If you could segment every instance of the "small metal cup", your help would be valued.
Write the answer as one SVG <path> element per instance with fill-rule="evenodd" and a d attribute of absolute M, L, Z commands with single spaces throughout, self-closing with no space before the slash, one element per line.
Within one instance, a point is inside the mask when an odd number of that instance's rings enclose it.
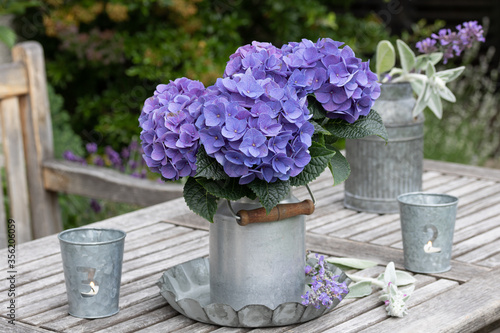
<path fill-rule="evenodd" d="M 112 229 L 80 228 L 63 231 L 58 236 L 60 243 L 69 307 L 69 314 L 76 317 L 85 318 L 99 318 L 111 316 L 119 311 L 119 296 L 122 268 L 125 232 Z"/>
<path fill-rule="evenodd" d="M 399 195 L 397 199 L 400 207 L 400 215 L 404 254 L 404 263 L 405 269 L 415 272 L 422 273 L 440 273 L 450 270 L 451 266 L 450 264 L 458 199 L 452 195 L 429 193 L 416 192 Z"/>

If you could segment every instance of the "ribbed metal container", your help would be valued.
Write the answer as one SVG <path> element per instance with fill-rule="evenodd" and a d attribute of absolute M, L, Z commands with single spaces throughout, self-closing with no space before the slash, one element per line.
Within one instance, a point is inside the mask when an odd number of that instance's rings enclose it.
<path fill-rule="evenodd" d="M 351 167 L 351 173 L 345 184 L 345 196 L 344 203 L 346 207 L 354 210 L 375 213 L 396 213 L 400 210 L 396 197 L 403 193 L 420 191 L 422 186 L 424 118 L 422 114 L 415 119 L 411 114 L 416 101 L 415 100 L 410 83 L 397 83 L 395 84 L 382 84 L 381 89 L 381 95 L 373 107 L 381 116 L 389 136 L 389 140 L 387 144 L 377 136 L 372 136 L 354 140 L 346 140 L 346 157 Z"/>
<path fill-rule="evenodd" d="M 286 302 L 300 302 L 305 286 L 305 216 L 301 215 L 275 222 L 255 223 L 240 227 L 225 200 L 219 208 L 209 230 L 210 296 L 212 303 L 227 304 L 237 311 L 249 304 L 257 304 L 264 305 L 272 309 Z M 252 209 L 262 207 L 257 201 L 251 201 L 246 198 L 232 203 L 233 210 L 236 212 L 242 209 Z M 290 195 L 283 203 L 299 202 L 298 199 Z"/>

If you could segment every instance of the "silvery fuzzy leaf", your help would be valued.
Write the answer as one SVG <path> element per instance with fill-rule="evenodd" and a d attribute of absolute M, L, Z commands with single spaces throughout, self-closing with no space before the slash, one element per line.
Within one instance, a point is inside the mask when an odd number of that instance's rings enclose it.
<path fill-rule="evenodd" d="M 338 267 L 342 266 L 348 268 L 361 269 L 365 269 L 371 267 L 373 267 L 377 265 L 377 263 L 373 261 L 365 260 L 354 258 L 339 258 L 331 257 L 326 259 L 327 262 L 334 264 Z"/>
<path fill-rule="evenodd" d="M 439 86 L 441 87 L 437 88 L 437 92 L 439 93 L 440 97 L 448 101 L 453 103 L 456 102 L 456 98 L 455 96 L 449 88 L 445 86 Z"/>
<path fill-rule="evenodd" d="M 389 285 L 390 282 L 391 284 L 392 285 L 397 285 L 397 278 L 395 270 L 395 267 L 393 262 L 390 262 L 386 267 L 386 269 L 384 273 L 384 279 L 385 285 Z"/>
<path fill-rule="evenodd" d="M 408 273 L 404 271 L 396 270 L 397 284 L 397 286 L 403 286 L 411 284 L 416 282 L 416 280 L 413 276 Z"/>
<path fill-rule="evenodd" d="M 360 281 L 349 286 L 349 292 L 346 297 L 347 298 L 358 298 L 370 295 L 372 292 L 371 282 L 367 281 Z"/>
<path fill-rule="evenodd" d="M 443 81 L 448 82 L 449 82 L 455 79 L 459 76 L 460 76 L 463 71 L 465 68 L 465 66 L 461 66 L 456 68 L 442 71 L 436 73 L 435 76 L 441 78 Z"/>
<path fill-rule="evenodd" d="M 409 285 L 416 282 L 416 279 L 410 274 L 404 271 L 397 270 L 395 271 L 396 277 L 396 284 L 399 288 L 399 286 L 404 286 Z M 378 280 L 381 281 L 385 281 L 385 273 L 383 273 L 379 276 Z"/>
<path fill-rule="evenodd" d="M 407 73 L 414 69 L 416 60 L 414 52 L 412 51 L 408 45 L 401 40 L 397 39 L 397 46 L 400 57 L 402 70 L 403 69 Z"/>
<path fill-rule="evenodd" d="M 380 75 L 384 72 L 388 71 L 393 68 L 395 64 L 396 58 L 395 50 L 391 42 L 383 40 L 378 43 L 376 53 L 376 72 L 380 80 Z"/>
<path fill-rule="evenodd" d="M 433 89 L 432 89 L 428 100 L 427 105 L 434 113 L 438 119 L 442 119 L 442 106 L 441 99 L 438 92 Z"/>
<path fill-rule="evenodd" d="M 432 77 L 436 72 L 434 65 L 430 62 L 429 61 L 426 65 L 426 74 L 428 77 Z"/>
<path fill-rule="evenodd" d="M 415 93 L 418 96 L 422 95 L 426 85 L 426 82 L 421 80 L 412 80 L 414 81 L 410 81 L 410 83 L 412 87 L 412 89 Z"/>
<path fill-rule="evenodd" d="M 428 84 L 425 84 L 423 91 L 423 93 L 419 95 L 417 101 L 415 105 L 412 113 L 413 117 L 417 117 L 426 108 L 430 94 L 429 96 L 430 89 L 431 90 Z"/>
<path fill-rule="evenodd" d="M 398 289 L 402 292 L 402 293 L 407 295 L 406 298 L 409 298 L 411 294 L 412 294 L 415 289 L 415 285 L 414 284 L 410 284 L 410 285 L 403 286 Z"/>
<path fill-rule="evenodd" d="M 428 62 L 430 61 L 433 65 L 435 65 L 441 60 L 443 56 L 443 52 L 435 52 L 433 53 L 427 54 L 423 54 L 416 57 L 416 61 L 415 68 L 418 70 L 423 70 Z"/>

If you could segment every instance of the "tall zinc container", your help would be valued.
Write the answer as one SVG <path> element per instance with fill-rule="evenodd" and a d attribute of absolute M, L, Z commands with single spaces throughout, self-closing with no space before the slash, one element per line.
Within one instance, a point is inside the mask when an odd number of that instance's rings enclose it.
<path fill-rule="evenodd" d="M 373 107 L 381 116 L 389 136 L 389 140 L 387 144 L 377 136 L 372 136 L 354 140 L 346 140 L 346 157 L 351 167 L 351 173 L 345 184 L 345 196 L 344 203 L 347 208 L 359 211 L 378 213 L 395 213 L 399 211 L 397 196 L 404 193 L 421 191 L 422 186 L 424 117 L 421 113 L 416 119 L 411 114 L 416 101 L 409 83 L 396 83 L 394 84 L 382 84 L 380 96 Z"/>

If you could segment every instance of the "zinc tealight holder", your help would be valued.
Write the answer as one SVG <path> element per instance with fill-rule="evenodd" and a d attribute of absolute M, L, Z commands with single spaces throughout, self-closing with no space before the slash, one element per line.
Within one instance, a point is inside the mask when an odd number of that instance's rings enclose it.
<path fill-rule="evenodd" d="M 63 231 L 58 235 L 61 251 L 69 307 L 68 311 L 70 315 L 81 318 L 101 318 L 110 316 L 119 312 L 119 296 L 121 279 L 125 232 L 113 229 L 79 228 Z"/>
<path fill-rule="evenodd" d="M 400 215 L 404 255 L 404 268 L 410 271 L 420 273 L 441 273 L 451 269 L 451 260 L 453 240 L 458 198 L 450 195 L 433 193 L 417 192 L 399 195 L 397 199 L 400 207 Z"/>

